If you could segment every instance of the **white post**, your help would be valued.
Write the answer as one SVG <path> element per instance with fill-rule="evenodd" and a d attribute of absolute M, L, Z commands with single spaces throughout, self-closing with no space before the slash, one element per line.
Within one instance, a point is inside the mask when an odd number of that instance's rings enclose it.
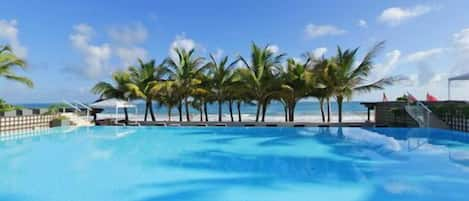
<path fill-rule="evenodd" d="M 448 101 L 451 100 L 451 88 L 450 83 L 451 85 L 451 80 L 448 80 Z"/>
<path fill-rule="evenodd" d="M 118 119 L 118 108 L 116 105 L 115 114 L 115 122 L 117 125 L 118 121 L 117 123 Z"/>

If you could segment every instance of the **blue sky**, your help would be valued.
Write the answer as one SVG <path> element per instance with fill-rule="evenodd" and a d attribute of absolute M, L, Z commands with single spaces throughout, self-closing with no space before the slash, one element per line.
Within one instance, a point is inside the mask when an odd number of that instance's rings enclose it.
<path fill-rule="evenodd" d="M 137 57 L 161 61 L 168 56 L 170 47 L 195 47 L 201 56 L 207 56 L 210 52 L 232 56 L 248 54 L 251 41 L 264 45 L 271 44 L 274 50 L 287 53 L 289 57 L 298 57 L 306 51 L 314 51 L 318 54 L 333 55 L 337 45 L 347 48 L 360 47 L 362 53 L 378 41 L 386 40 L 386 47 L 376 60 L 377 68 L 370 79 L 391 75 L 404 75 L 409 77 L 409 81 L 385 90 L 388 97 L 393 98 L 408 91 L 422 98 L 427 91 L 441 98 L 446 98 L 446 77 L 469 71 L 469 24 L 468 1 L 459 0 L 449 1 L 381 1 L 369 0 L 351 1 L 312 1 L 308 0 L 210 1 L 66 1 L 15 0 L 0 6 L 0 43 L 10 43 L 15 50 L 28 61 L 29 67 L 27 71 L 17 73 L 33 78 L 36 86 L 32 89 L 0 79 L 0 97 L 14 103 L 37 102 L 53 102 L 65 99 L 76 99 L 88 102 L 97 98 L 88 91 L 97 81 L 109 79 L 111 72 L 134 63 Z M 469 96 L 463 92 L 469 83 L 463 82 L 454 85 L 455 98 L 468 100 Z M 353 100 L 380 100 L 383 92 L 356 95 Z"/>

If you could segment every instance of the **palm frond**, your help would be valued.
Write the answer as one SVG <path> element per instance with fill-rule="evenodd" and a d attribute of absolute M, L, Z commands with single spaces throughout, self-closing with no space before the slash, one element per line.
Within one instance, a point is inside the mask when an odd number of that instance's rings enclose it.
<path fill-rule="evenodd" d="M 4 75 L 3 75 L 6 79 L 11 80 L 13 80 L 24 84 L 30 88 L 33 88 L 34 86 L 33 81 L 26 77 L 19 76 L 11 74 L 6 74 Z"/>

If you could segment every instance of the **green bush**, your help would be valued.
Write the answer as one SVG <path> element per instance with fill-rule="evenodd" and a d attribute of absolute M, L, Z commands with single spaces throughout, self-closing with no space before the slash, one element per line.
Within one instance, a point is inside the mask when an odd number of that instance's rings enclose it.
<path fill-rule="evenodd" d="M 438 115 L 443 115 L 447 113 L 451 115 L 461 114 L 464 115 L 468 116 L 469 114 L 469 105 L 453 104 L 447 104 L 443 105 L 431 105 L 430 108 L 432 111 Z"/>
<path fill-rule="evenodd" d="M 48 111 L 47 114 L 56 114 L 60 112 L 63 108 L 68 108 L 68 105 L 61 103 L 57 103 L 59 104 L 53 104 L 48 107 Z"/>
<path fill-rule="evenodd" d="M 59 116 L 55 118 L 52 120 L 58 121 L 67 120 L 70 118 L 63 116 Z"/>
<path fill-rule="evenodd" d="M 24 107 L 16 106 L 12 105 L 5 102 L 4 100 L 0 99 L 0 112 L 6 112 L 19 109 L 21 109 Z"/>
<path fill-rule="evenodd" d="M 396 98 L 396 101 L 407 102 L 408 100 L 408 96 L 404 94 L 404 95 L 401 96 Z"/>

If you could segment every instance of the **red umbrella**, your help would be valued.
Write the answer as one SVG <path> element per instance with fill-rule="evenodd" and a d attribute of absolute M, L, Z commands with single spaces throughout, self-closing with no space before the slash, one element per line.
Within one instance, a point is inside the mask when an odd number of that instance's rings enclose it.
<path fill-rule="evenodd" d="M 409 93 L 408 94 L 407 98 L 409 103 L 413 103 L 417 102 L 417 100 L 414 96 Z"/>
<path fill-rule="evenodd" d="M 427 102 L 436 102 L 439 100 L 434 96 L 433 96 L 428 93 L 427 94 L 426 96 Z"/>

